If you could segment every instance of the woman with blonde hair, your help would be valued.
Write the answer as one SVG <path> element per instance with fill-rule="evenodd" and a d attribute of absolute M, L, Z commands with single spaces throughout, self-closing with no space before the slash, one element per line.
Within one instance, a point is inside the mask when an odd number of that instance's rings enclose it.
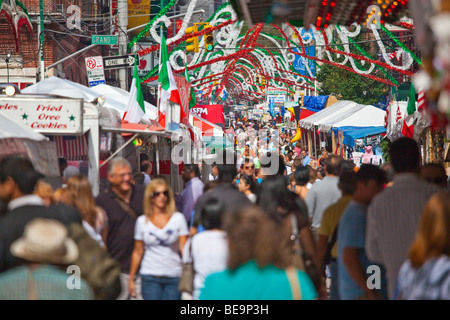
<path fill-rule="evenodd" d="M 400 268 L 397 285 L 398 293 L 397 298 L 407 300 L 450 300 L 450 194 L 447 192 L 438 192 L 429 199 L 422 213 L 417 233 L 409 251 L 408 258 Z"/>
<path fill-rule="evenodd" d="M 178 285 L 181 274 L 181 255 L 189 233 L 187 222 L 183 214 L 176 211 L 174 196 L 170 187 L 164 179 L 156 178 L 147 185 L 144 196 L 144 214 L 138 217 L 135 226 L 135 244 L 131 260 L 129 283 L 129 291 L 132 296 L 136 295 L 134 278 L 140 265 L 139 271 L 142 282 L 141 287 L 143 300 L 178 300 L 182 297 L 178 289 Z"/>
<path fill-rule="evenodd" d="M 66 204 L 75 207 L 80 213 L 82 218 L 82 222 L 85 229 L 103 248 L 105 246 L 107 235 L 107 223 L 108 221 L 106 213 L 102 208 L 96 205 L 92 191 L 92 187 L 87 176 L 81 174 L 72 176 L 68 179 L 66 188 L 62 193 L 62 202 L 66 202 Z"/>

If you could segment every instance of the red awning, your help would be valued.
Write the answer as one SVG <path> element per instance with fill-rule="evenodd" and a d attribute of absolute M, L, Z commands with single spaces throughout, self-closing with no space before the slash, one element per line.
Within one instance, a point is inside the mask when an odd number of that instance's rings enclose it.
<path fill-rule="evenodd" d="M 304 119 L 312 115 L 313 114 L 317 113 L 315 112 L 305 108 L 301 108 L 300 116 L 300 120 L 303 119 Z"/>
<path fill-rule="evenodd" d="M 64 136 L 58 135 L 50 136 L 50 139 L 56 141 L 56 146 L 58 157 L 62 157 L 68 160 L 77 160 L 75 161 L 83 160 L 87 160 L 88 150 L 88 140 L 86 134 L 78 136 Z"/>
<path fill-rule="evenodd" d="M 123 131 L 122 136 L 126 137 L 132 135 L 138 131 L 142 131 L 143 133 L 148 132 L 162 131 L 166 130 L 163 127 L 159 126 L 152 126 L 144 124 L 136 123 L 130 123 L 123 121 L 122 120 L 121 126 L 121 130 L 126 131 L 130 131 L 128 132 L 124 132 Z"/>

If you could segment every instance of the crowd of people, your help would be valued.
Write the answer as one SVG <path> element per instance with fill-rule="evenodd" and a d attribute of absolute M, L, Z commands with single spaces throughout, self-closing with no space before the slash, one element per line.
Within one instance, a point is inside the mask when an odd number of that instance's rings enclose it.
<path fill-rule="evenodd" d="M 366 163 L 357 168 L 353 162 L 323 149 L 320 155 L 313 155 L 299 142 L 292 145 L 289 132 L 280 132 L 276 126 L 265 128 L 256 123 L 233 124 L 234 150 L 217 150 L 216 160 L 205 177 L 201 175 L 201 164 L 184 164 L 182 175 L 184 189 L 176 194 L 164 176 L 152 176 L 152 163 L 144 159 L 139 170 L 134 170 L 127 159 L 118 156 L 109 162 L 107 177 L 109 186 L 94 198 L 87 176 L 77 170 L 65 168 L 63 185 L 54 191 L 34 169 L 30 161 L 19 157 L 7 157 L 0 161 L 0 199 L 3 205 L 0 220 L 0 299 L 94 299 L 95 295 L 88 282 L 82 279 L 79 291 L 66 287 L 67 269 L 82 252 L 71 239 L 67 228 L 72 223 L 80 224 L 95 241 L 120 267 L 120 289 L 112 299 L 175 300 L 183 299 L 208 300 L 281 300 L 450 299 L 450 200 L 447 184 L 448 180 L 442 165 L 430 164 L 422 165 L 418 144 L 410 138 L 401 138 L 393 142 L 389 150 L 391 161 L 382 167 Z M 178 289 L 184 266 L 190 262 L 193 266 L 193 289 L 189 292 Z"/>

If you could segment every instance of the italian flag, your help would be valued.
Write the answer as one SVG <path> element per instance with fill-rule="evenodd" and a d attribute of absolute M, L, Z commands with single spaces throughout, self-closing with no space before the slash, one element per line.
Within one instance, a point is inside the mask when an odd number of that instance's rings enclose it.
<path fill-rule="evenodd" d="M 191 109 L 197 104 L 195 96 L 195 93 L 192 86 L 190 88 L 189 111 Z M 189 116 L 187 116 L 188 118 L 188 130 L 190 134 L 191 140 L 195 142 L 195 137 L 192 126 L 189 121 Z M 190 79 L 187 66 L 187 64 L 185 61 L 185 80 L 190 83 Z"/>
<path fill-rule="evenodd" d="M 145 108 L 143 94 L 140 81 L 137 65 L 136 63 L 137 59 L 135 58 L 133 78 L 130 88 L 130 93 L 126 111 L 124 114 L 123 119 L 131 123 L 138 123 L 143 117 L 145 113 Z"/>
<path fill-rule="evenodd" d="M 165 37 L 162 34 L 162 38 L 160 50 L 160 60 L 158 81 L 159 89 L 158 110 L 159 108 L 158 119 L 158 123 L 163 127 L 165 127 L 165 121 L 166 107 L 169 101 L 177 104 L 181 107 L 181 101 L 178 89 L 176 85 L 169 59 L 168 60 L 168 55 Z"/>
<path fill-rule="evenodd" d="M 403 121 L 402 131 L 402 135 L 409 138 L 413 138 L 414 136 L 414 125 L 416 121 L 416 116 L 415 114 L 411 114 L 411 115 L 406 116 Z"/>
<path fill-rule="evenodd" d="M 197 104 L 195 96 L 195 93 L 191 84 L 190 92 L 189 109 L 189 110 L 191 109 Z M 186 62 L 185 63 L 185 77 L 186 81 L 190 83 L 190 79 Z"/>
<path fill-rule="evenodd" d="M 409 92 L 409 94 L 407 108 L 407 116 L 404 118 L 403 123 L 402 130 L 402 134 L 407 137 L 412 138 L 414 137 L 414 126 L 416 118 L 414 114 L 416 110 L 415 90 L 412 81 Z"/>
<path fill-rule="evenodd" d="M 412 115 L 416 110 L 415 90 L 413 83 L 412 84 L 412 81 L 410 87 L 409 91 L 407 109 L 407 113 L 408 115 Z"/>

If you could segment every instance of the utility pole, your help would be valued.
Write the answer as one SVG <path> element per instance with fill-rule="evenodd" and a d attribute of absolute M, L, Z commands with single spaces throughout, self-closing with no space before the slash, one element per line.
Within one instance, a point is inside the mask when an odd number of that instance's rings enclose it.
<path fill-rule="evenodd" d="M 39 47 L 39 68 L 38 66 L 39 72 L 39 81 L 40 81 L 44 80 L 45 76 L 45 70 L 44 49 L 44 28 L 43 7 L 43 0 L 39 0 L 40 10 L 40 14 L 38 24 Z"/>
<path fill-rule="evenodd" d="M 164 7 L 168 4 L 168 0 L 160 0 L 160 11 L 162 11 Z M 168 37 L 167 36 L 167 29 L 164 24 L 160 24 L 160 26 L 162 29 L 164 36 L 167 40 Z M 167 14 L 169 13 L 168 11 Z"/>
<path fill-rule="evenodd" d="M 127 38 L 128 15 L 128 0 L 118 0 L 118 35 L 119 55 L 122 56 L 127 54 L 128 36 Z M 127 73 L 127 68 L 122 68 L 118 70 L 119 76 L 119 84 L 121 89 L 128 91 L 127 80 L 128 80 Z"/>

